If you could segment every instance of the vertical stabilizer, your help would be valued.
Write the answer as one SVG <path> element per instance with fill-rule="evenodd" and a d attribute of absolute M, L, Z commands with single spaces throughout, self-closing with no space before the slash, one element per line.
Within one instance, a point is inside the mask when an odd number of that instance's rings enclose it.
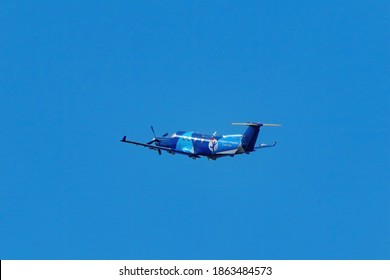
<path fill-rule="evenodd" d="M 255 144 L 257 140 L 260 131 L 260 127 L 264 125 L 260 123 L 249 122 L 245 122 L 247 123 L 231 123 L 234 125 L 238 125 L 249 126 L 243 135 L 241 142 L 242 140 L 242 146 L 245 151 L 245 152 L 249 152 L 254 151 Z"/>
<path fill-rule="evenodd" d="M 242 141 L 242 145 L 243 149 L 247 152 L 250 152 L 254 150 L 255 144 L 257 140 L 260 130 L 261 125 L 253 126 L 252 124 L 250 127 L 249 125 L 243 136 Z"/>

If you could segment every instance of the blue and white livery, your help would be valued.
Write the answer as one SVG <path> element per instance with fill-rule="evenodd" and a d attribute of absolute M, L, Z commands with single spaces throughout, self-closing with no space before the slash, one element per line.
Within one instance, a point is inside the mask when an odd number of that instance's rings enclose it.
<path fill-rule="evenodd" d="M 258 149 L 269 147 L 274 147 L 277 143 L 255 145 L 261 128 L 263 126 L 282 126 L 278 124 L 264 124 L 256 122 L 247 122 L 243 123 L 231 123 L 234 125 L 248 126 L 244 134 L 218 135 L 215 133 L 212 135 L 204 134 L 196 132 L 180 131 L 174 133 L 169 137 L 167 133 L 160 137 L 156 137 L 153 126 L 151 127 L 154 137 L 152 140 L 146 143 L 136 142 L 127 140 L 126 135 L 122 138 L 121 142 L 143 146 L 156 151 L 161 155 L 161 151 L 165 151 L 171 154 L 180 154 L 188 156 L 193 159 L 204 157 L 214 160 L 221 157 L 228 156 L 232 157 L 236 155 L 245 153 L 248 154 Z"/>

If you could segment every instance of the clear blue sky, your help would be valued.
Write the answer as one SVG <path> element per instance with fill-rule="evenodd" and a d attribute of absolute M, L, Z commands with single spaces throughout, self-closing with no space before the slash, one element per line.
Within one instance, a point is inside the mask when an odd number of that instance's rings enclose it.
<path fill-rule="evenodd" d="M 0 1 L 0 259 L 390 259 L 390 132 L 390 6 L 389 1 L 61 1 L 15 1 Z M 211 161 L 204 159 L 195 161 L 179 155 L 158 154 L 145 148 L 119 143 L 123 135 L 137 141 L 150 141 L 152 123 L 158 135 L 179 130 L 194 130 L 209 133 L 241 133 L 245 128 L 229 126 L 234 121 L 256 121 L 282 123 L 283 128 L 263 128 L 258 142 L 278 141 L 278 146 L 248 155 Z"/>

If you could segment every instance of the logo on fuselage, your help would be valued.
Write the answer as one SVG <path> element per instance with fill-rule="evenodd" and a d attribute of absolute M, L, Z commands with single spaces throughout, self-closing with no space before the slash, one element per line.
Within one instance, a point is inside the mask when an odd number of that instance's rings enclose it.
<path fill-rule="evenodd" d="M 208 145 L 208 149 L 209 148 L 211 152 L 215 152 L 218 148 L 218 143 L 217 139 L 213 138 L 212 138 L 209 143 Z"/>

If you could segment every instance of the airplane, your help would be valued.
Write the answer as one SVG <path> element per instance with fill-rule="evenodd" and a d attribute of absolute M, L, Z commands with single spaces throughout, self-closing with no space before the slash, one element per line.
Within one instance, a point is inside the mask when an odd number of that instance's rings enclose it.
<path fill-rule="evenodd" d="M 258 122 L 245 122 L 241 123 L 232 123 L 232 125 L 247 126 L 247 128 L 244 134 L 217 135 L 216 132 L 212 135 L 189 131 L 180 131 L 173 133 L 170 137 L 167 133 L 157 138 L 153 126 L 151 127 L 154 137 L 151 141 L 144 143 L 126 140 L 128 139 L 125 135 L 120 141 L 126 143 L 142 146 L 157 151 L 160 156 L 162 151 L 165 151 L 172 155 L 179 154 L 187 156 L 193 159 L 204 157 L 214 160 L 218 158 L 228 156 L 233 157 L 240 154 L 248 154 L 262 148 L 274 147 L 277 143 L 269 144 L 259 144 L 257 147 L 255 144 L 262 126 L 266 127 L 267 126 L 271 127 L 282 126 L 279 124 L 265 124 Z"/>

